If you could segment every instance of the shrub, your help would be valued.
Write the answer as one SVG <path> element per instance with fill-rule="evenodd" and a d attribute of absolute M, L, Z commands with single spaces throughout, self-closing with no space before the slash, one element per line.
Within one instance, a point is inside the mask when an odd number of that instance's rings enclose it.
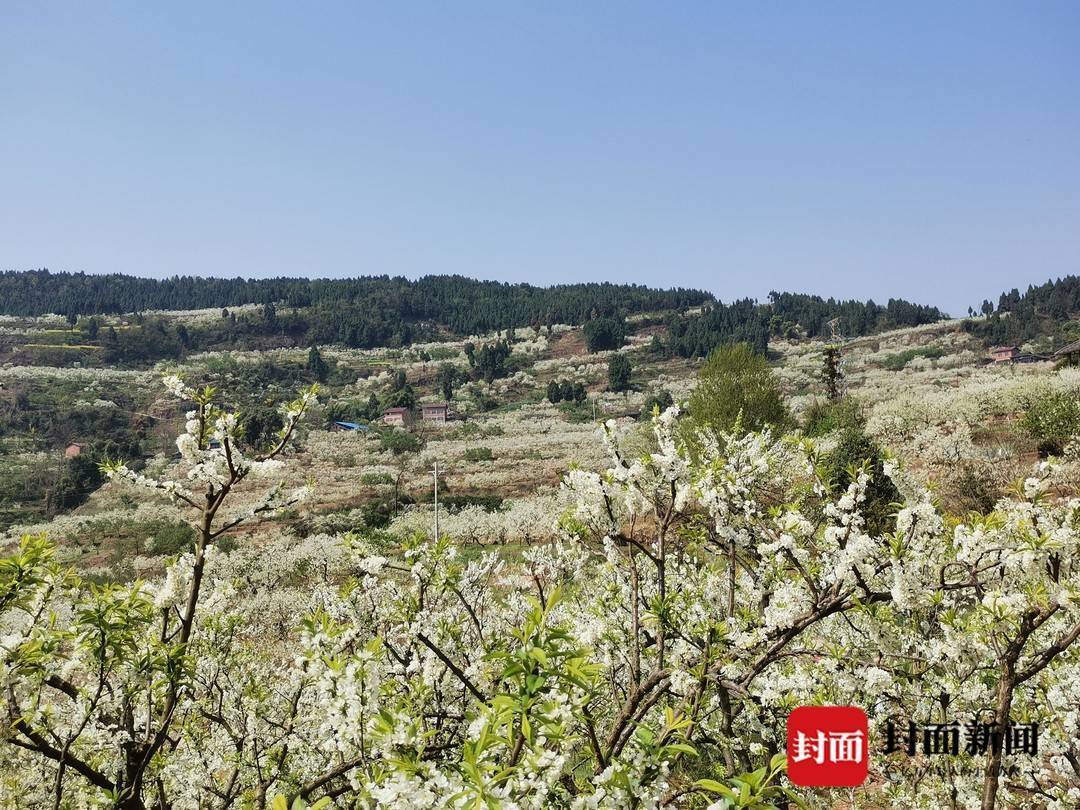
<path fill-rule="evenodd" d="M 388 450 L 397 455 L 409 452 L 418 452 L 422 446 L 420 440 L 414 433 L 393 428 L 380 432 L 380 441 L 382 449 Z"/>
<path fill-rule="evenodd" d="M 718 434 L 732 430 L 741 414 L 741 427 L 747 432 L 757 431 L 767 425 L 782 429 L 789 421 L 789 416 L 779 384 L 764 356 L 756 353 L 745 343 L 720 346 L 711 353 L 699 373 L 699 382 L 690 399 L 689 408 L 692 419 L 699 427 L 708 427 Z"/>
<path fill-rule="evenodd" d="M 867 487 L 866 498 L 862 511 L 868 533 L 875 536 L 887 532 L 894 523 L 893 516 L 895 509 L 894 504 L 903 499 L 892 481 L 884 472 L 884 456 L 880 448 L 859 427 L 849 427 L 842 432 L 836 447 L 822 458 L 821 470 L 836 496 L 842 495 L 853 480 L 852 471 L 865 463 L 869 465 L 870 482 Z"/>
<path fill-rule="evenodd" d="M 812 402 L 805 412 L 804 419 L 804 434 L 812 437 L 823 436 L 838 430 L 845 430 L 851 428 L 861 428 L 865 421 L 859 403 L 850 397 L 846 397 L 834 402 L 829 400 Z"/>
<path fill-rule="evenodd" d="M 195 539 L 195 531 L 190 525 L 182 521 L 176 521 L 162 518 L 145 524 L 145 530 L 149 536 L 149 552 L 155 555 L 174 555 L 190 550 L 193 546 Z"/>
<path fill-rule="evenodd" d="M 905 350 L 901 352 L 889 355 L 883 359 L 882 364 L 883 368 L 892 371 L 897 371 L 901 370 L 912 360 L 916 358 L 924 358 L 932 360 L 939 359 L 945 355 L 945 351 L 937 347 L 920 347 Z"/>
<path fill-rule="evenodd" d="M 667 390 L 661 389 L 660 391 L 650 394 L 643 404 L 639 417 L 641 421 L 649 421 L 656 410 L 663 411 L 672 405 L 674 401 L 672 396 Z"/>
<path fill-rule="evenodd" d="M 466 461 L 474 462 L 489 461 L 494 461 L 494 456 L 493 451 L 487 447 L 468 448 L 465 452 L 464 457 Z"/>
<path fill-rule="evenodd" d="M 367 472 L 362 474 L 360 480 L 363 485 L 369 485 L 394 484 L 394 478 L 387 472 L 381 471 L 379 472 Z"/>
<path fill-rule="evenodd" d="M 1048 391 L 1032 401 L 1020 423 L 1021 428 L 1037 442 L 1041 454 L 1060 454 L 1073 436 L 1080 434 L 1080 398 L 1073 392 Z"/>

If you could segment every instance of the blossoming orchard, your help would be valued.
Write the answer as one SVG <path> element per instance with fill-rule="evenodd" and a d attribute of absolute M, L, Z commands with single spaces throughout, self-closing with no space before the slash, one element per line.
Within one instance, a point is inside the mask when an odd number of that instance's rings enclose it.
<path fill-rule="evenodd" d="M 869 719 L 867 801 L 872 807 L 1076 807 L 1080 800 L 1080 504 L 1053 460 L 1038 462 L 988 514 L 960 520 L 942 513 L 931 491 L 896 458 L 881 469 L 899 494 L 885 529 L 871 530 L 865 513 L 875 473 L 869 462 L 851 470 L 846 488 L 830 487 L 814 440 L 775 432 L 686 431 L 677 405 L 655 413 L 649 450 L 628 454 L 621 425 L 609 420 L 599 438 L 610 453 L 605 472 L 571 469 L 545 503 L 546 525 L 516 557 L 413 525 L 393 547 L 354 531 L 250 550 L 247 523 L 297 508 L 319 481 L 295 486 L 294 444 L 318 398 L 317 388 L 280 407 L 281 427 L 262 449 L 246 443 L 240 419 L 211 387 L 195 389 L 173 374 L 164 380 L 168 394 L 188 409 L 177 461 L 153 476 L 116 462 L 105 467 L 113 486 L 150 495 L 191 525 L 194 539 L 158 576 L 102 585 L 58 560 L 54 538 L 28 533 L 0 564 L 0 672 L 5 730 L 0 755 L 0 790 L 9 806 L 159 808 L 298 807 L 488 808 L 835 807 L 836 791 L 795 785 L 788 777 L 785 720 L 799 706 L 859 706 Z M 1014 739 L 1018 724 L 1037 732 L 1037 745 L 991 745 L 933 755 L 920 745 L 886 747 L 886 736 L 909 726 L 981 727 L 989 739 Z"/>

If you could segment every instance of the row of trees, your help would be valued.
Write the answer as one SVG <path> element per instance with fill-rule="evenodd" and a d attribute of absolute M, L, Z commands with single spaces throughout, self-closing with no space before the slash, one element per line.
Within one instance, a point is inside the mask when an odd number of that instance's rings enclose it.
<path fill-rule="evenodd" d="M 335 315 L 362 311 L 367 319 L 333 326 L 338 331 L 354 327 L 361 332 L 353 340 L 366 342 L 362 332 L 367 323 L 412 323 L 434 320 L 460 334 L 477 334 L 511 326 L 563 323 L 579 324 L 593 316 L 683 308 L 708 302 L 713 297 L 704 291 L 677 288 L 662 290 L 634 284 L 586 283 L 547 287 L 474 280 L 459 276 L 429 276 L 413 281 L 401 277 L 377 276 L 340 279 L 279 278 L 265 279 L 178 277 L 151 279 L 116 274 L 94 275 L 39 270 L 26 272 L 7 271 L 0 274 L 0 314 L 37 315 L 48 313 L 113 314 L 138 311 L 230 307 L 254 303 L 281 302 L 292 308 L 315 307 L 318 322 L 332 322 Z M 318 342 L 332 342 L 321 336 Z"/>
<path fill-rule="evenodd" d="M 890 299 L 884 307 L 871 301 L 825 299 L 813 295 L 771 292 L 767 303 L 762 304 L 752 299 L 741 299 L 728 304 L 719 303 L 708 305 L 700 316 L 676 316 L 668 319 L 669 340 L 666 348 L 672 354 L 684 357 L 704 357 L 722 344 L 745 343 L 758 353 L 765 353 L 770 337 L 796 338 L 829 336 L 835 332 L 848 337 L 864 335 L 883 330 L 935 322 L 945 315 L 935 307 L 918 305 L 899 299 Z"/>

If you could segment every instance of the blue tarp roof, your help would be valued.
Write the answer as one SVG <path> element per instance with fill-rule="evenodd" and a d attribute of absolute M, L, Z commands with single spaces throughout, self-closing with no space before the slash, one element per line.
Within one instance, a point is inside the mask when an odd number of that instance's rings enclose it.
<path fill-rule="evenodd" d="M 360 430 L 365 431 L 370 430 L 369 426 L 353 422 L 341 421 L 335 421 L 334 424 L 346 430 Z"/>

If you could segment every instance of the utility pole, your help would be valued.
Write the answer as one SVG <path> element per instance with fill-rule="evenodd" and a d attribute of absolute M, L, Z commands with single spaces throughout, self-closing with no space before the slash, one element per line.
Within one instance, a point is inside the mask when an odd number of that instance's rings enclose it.
<path fill-rule="evenodd" d="M 434 538 L 437 543 L 439 539 L 439 517 L 438 494 L 438 464 L 436 459 L 432 472 L 434 480 Z"/>

